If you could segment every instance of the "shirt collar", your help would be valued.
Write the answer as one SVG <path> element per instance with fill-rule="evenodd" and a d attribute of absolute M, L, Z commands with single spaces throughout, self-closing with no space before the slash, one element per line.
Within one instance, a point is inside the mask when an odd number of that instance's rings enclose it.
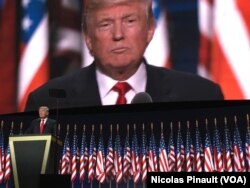
<path fill-rule="evenodd" d="M 46 120 L 47 122 L 48 117 L 47 117 L 43 119 L 45 124 Z M 40 122 L 42 120 L 40 117 Z"/>
<path fill-rule="evenodd" d="M 129 83 L 132 88 L 132 90 L 136 93 L 140 92 L 144 92 L 146 88 L 146 83 L 147 77 L 145 64 L 143 63 L 141 63 L 138 69 L 135 73 L 135 74 L 130 77 L 129 79 L 123 81 Z M 111 90 L 113 86 L 117 83 L 117 80 L 115 80 L 111 78 L 104 74 L 97 68 L 96 71 L 97 81 L 100 95 L 101 99 L 107 95 Z"/>

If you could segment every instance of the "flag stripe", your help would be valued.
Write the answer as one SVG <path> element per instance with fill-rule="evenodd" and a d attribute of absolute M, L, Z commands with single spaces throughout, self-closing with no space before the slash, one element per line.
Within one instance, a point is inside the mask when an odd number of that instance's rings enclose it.
<path fill-rule="evenodd" d="M 169 59 L 169 55 L 168 36 L 166 16 L 166 10 L 163 9 L 159 0 L 154 0 L 153 3 L 153 10 L 156 21 L 156 28 L 153 39 L 152 40 L 148 46 L 145 52 L 145 56 L 148 61 L 149 64 L 151 64 L 164 67 L 167 66 Z"/>
<path fill-rule="evenodd" d="M 19 110 L 24 110 L 25 105 L 29 92 L 30 92 L 44 83 L 48 80 L 48 58 L 47 60 L 48 52 L 48 14 L 46 13 L 45 2 L 29 2 L 25 5 L 23 0 L 23 8 L 22 29 L 21 56 L 20 60 L 18 80 L 19 80 L 18 89 L 18 96 Z M 43 67 L 43 69 L 39 68 Z M 33 79 L 36 78 L 36 80 Z"/>
<path fill-rule="evenodd" d="M 244 23 L 240 16 L 239 12 L 236 8 L 234 0 L 230 0 L 226 3 L 217 0 L 216 2 L 215 17 L 216 15 L 215 24 L 215 32 L 218 37 L 218 41 L 221 46 L 223 50 L 225 55 L 228 59 L 229 66 L 232 67 L 233 74 L 237 77 L 239 84 L 240 85 L 245 97 L 250 98 L 250 88 L 247 86 L 250 82 L 250 78 L 248 75 L 250 68 L 250 52 L 249 54 L 250 45 L 248 41 L 250 40 L 249 35 L 244 25 Z M 237 40 L 231 40 L 236 38 L 237 36 Z"/>

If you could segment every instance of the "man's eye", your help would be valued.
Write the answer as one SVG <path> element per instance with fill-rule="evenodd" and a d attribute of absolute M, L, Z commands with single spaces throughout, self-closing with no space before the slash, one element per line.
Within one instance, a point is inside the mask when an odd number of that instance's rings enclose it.
<path fill-rule="evenodd" d="M 110 25 L 111 24 L 106 22 L 104 23 L 99 24 L 99 28 L 104 29 L 109 28 Z"/>
<path fill-rule="evenodd" d="M 107 23 L 104 23 L 104 24 L 99 25 L 102 27 L 106 27 L 110 24 Z"/>
<path fill-rule="evenodd" d="M 128 22 L 131 23 L 135 22 L 137 20 L 133 19 L 129 19 Z"/>
<path fill-rule="evenodd" d="M 126 23 L 129 25 L 131 25 L 135 24 L 137 20 L 133 18 L 128 18 L 130 19 L 126 19 Z"/>

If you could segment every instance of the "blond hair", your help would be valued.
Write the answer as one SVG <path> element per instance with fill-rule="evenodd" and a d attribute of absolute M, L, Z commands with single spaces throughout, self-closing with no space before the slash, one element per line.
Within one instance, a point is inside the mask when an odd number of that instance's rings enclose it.
<path fill-rule="evenodd" d="M 40 105 L 39 110 L 41 109 L 45 109 L 48 113 L 49 112 L 49 108 L 46 106 L 41 106 Z"/>
<path fill-rule="evenodd" d="M 146 8 L 146 15 L 149 22 L 154 22 L 154 19 L 152 7 L 152 0 L 85 0 L 84 3 L 84 8 L 82 16 L 82 27 L 84 32 L 87 32 L 87 28 L 88 24 L 89 16 L 91 12 L 97 9 L 105 6 L 119 4 L 123 3 L 138 2 L 142 3 Z"/>

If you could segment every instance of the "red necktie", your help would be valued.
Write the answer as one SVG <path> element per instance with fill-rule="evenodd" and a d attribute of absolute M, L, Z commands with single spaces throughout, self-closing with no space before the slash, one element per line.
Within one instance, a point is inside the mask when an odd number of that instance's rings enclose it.
<path fill-rule="evenodd" d="M 40 128 L 40 134 L 42 134 L 44 129 L 44 119 L 41 119 Z"/>
<path fill-rule="evenodd" d="M 114 85 L 113 90 L 117 92 L 118 92 L 118 97 L 116 103 L 117 104 L 126 104 L 127 102 L 126 97 L 125 99 L 125 95 L 131 88 L 131 86 L 126 82 L 118 82 Z"/>

